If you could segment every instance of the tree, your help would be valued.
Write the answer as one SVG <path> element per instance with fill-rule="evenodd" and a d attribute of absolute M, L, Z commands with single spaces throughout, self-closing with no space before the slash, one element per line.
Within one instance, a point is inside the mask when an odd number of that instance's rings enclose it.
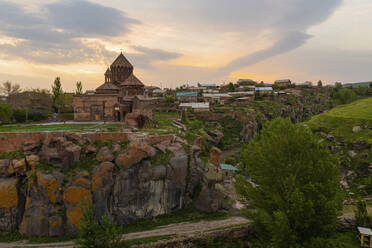
<path fill-rule="evenodd" d="M 61 87 L 60 77 L 56 77 L 56 78 L 52 87 L 52 97 L 53 107 L 55 110 L 56 113 L 59 109 L 61 103 L 60 102 L 62 93 L 63 95 L 62 85 Z"/>
<path fill-rule="evenodd" d="M 3 83 L 1 87 L 0 85 L 0 92 L 5 95 L 8 96 L 21 92 L 21 89 L 19 84 L 13 84 L 9 81 L 7 81 Z"/>
<path fill-rule="evenodd" d="M 319 80 L 317 85 L 319 86 L 317 87 L 322 87 L 322 85 L 323 85 L 321 80 Z"/>
<path fill-rule="evenodd" d="M 3 123 L 9 123 L 11 121 L 12 111 L 11 106 L 8 104 L 0 102 L 0 122 Z"/>
<path fill-rule="evenodd" d="M 372 88 L 372 82 L 370 82 L 369 87 Z"/>
<path fill-rule="evenodd" d="M 336 82 L 335 85 L 335 90 L 338 91 L 341 89 L 342 89 L 342 83 L 340 82 Z"/>
<path fill-rule="evenodd" d="M 333 96 L 333 98 L 340 104 L 347 104 L 352 102 L 356 100 L 357 100 L 358 96 L 357 95 L 353 89 L 339 89 Z"/>
<path fill-rule="evenodd" d="M 356 223 L 358 226 L 365 227 L 369 227 L 371 223 L 370 222 L 369 215 L 368 217 L 367 205 L 365 201 L 358 201 L 356 205 L 356 211 L 354 211 L 355 215 Z"/>
<path fill-rule="evenodd" d="M 76 89 L 75 94 L 78 95 L 82 95 L 83 93 L 83 87 L 81 81 L 78 81 L 76 84 Z"/>
<path fill-rule="evenodd" d="M 93 204 L 89 201 L 85 200 L 83 203 L 82 214 L 83 216 L 80 222 L 80 230 L 78 242 L 83 248 L 114 248 L 127 247 L 122 239 L 123 228 L 110 218 L 106 215 L 101 218 L 101 224 L 96 219 L 94 213 L 94 208 Z"/>
<path fill-rule="evenodd" d="M 237 176 L 235 187 L 241 197 L 242 202 L 252 206 L 257 210 L 245 213 L 251 218 L 260 243 L 264 247 L 286 248 L 299 247 L 310 247 L 324 238 L 334 230 L 337 219 L 338 211 L 342 206 L 342 200 L 339 185 L 339 173 L 337 161 L 333 155 L 319 142 L 317 137 L 313 135 L 310 129 L 300 124 L 293 124 L 287 119 L 278 118 L 265 124 L 260 134 L 253 139 L 242 151 L 242 175 Z M 249 176 L 254 184 L 245 178 Z"/>
<path fill-rule="evenodd" d="M 235 91 L 235 87 L 233 83 L 231 81 L 228 85 L 228 91 L 230 92 L 234 92 Z"/>

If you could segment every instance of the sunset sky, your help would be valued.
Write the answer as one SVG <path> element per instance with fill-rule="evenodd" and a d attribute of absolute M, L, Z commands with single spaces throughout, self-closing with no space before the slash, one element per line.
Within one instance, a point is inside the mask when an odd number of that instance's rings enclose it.
<path fill-rule="evenodd" d="M 309 80 L 315 82 L 320 79 L 327 83 L 368 81 L 372 80 L 372 0 L 366 0 L 135 0 L 26 0 L 0 1 L 0 82 L 9 81 L 20 84 L 22 88 L 50 88 L 55 76 L 60 76 L 65 91 L 73 91 L 76 81 L 82 81 L 85 89 L 94 89 L 103 83 L 105 69 L 117 57 L 121 50 L 135 67 L 135 74 L 147 85 L 155 85 L 165 87 L 173 87 L 187 83 L 192 84 L 213 82 L 218 84 L 244 78 L 270 82 L 276 79 L 289 78 L 298 83 Z"/>

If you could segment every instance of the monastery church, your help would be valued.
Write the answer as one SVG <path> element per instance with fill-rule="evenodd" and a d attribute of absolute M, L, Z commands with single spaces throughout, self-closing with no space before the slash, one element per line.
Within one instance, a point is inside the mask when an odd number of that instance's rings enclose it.
<path fill-rule="evenodd" d="M 125 122 L 130 125 L 137 126 L 138 118 L 153 120 L 152 105 L 153 107 L 153 98 L 145 96 L 145 86 L 133 73 L 134 68 L 122 53 L 120 54 L 107 70 L 104 75 L 105 77 L 105 82 L 94 91 L 87 91 L 84 95 L 76 96 L 74 98 L 74 121 L 112 121 Z"/>

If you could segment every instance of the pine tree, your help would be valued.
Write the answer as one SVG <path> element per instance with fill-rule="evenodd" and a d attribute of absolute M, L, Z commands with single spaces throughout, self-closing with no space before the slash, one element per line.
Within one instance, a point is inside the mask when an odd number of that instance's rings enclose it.
<path fill-rule="evenodd" d="M 52 87 L 52 98 L 53 106 L 55 110 L 55 112 L 57 112 L 60 106 L 60 103 L 61 97 L 63 93 L 62 86 L 61 87 L 60 77 L 56 77 L 56 78 Z"/>
<path fill-rule="evenodd" d="M 80 82 L 79 80 L 76 84 L 76 89 L 75 94 L 78 95 L 82 95 L 83 93 L 83 88 L 81 80 Z"/>

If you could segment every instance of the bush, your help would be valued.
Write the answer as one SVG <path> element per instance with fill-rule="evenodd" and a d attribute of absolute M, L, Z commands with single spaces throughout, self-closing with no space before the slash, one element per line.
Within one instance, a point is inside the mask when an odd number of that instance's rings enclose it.
<path fill-rule="evenodd" d="M 15 109 L 13 112 L 13 116 L 14 120 L 18 123 L 23 123 L 27 121 L 27 110 L 25 109 Z"/>
<path fill-rule="evenodd" d="M 46 114 L 43 112 L 39 110 L 31 110 L 28 114 L 28 120 L 37 121 L 45 120 L 47 118 L 47 114 Z"/>
<path fill-rule="evenodd" d="M 83 248 L 116 248 L 125 247 L 125 243 L 122 239 L 123 228 L 116 223 L 116 222 L 106 215 L 101 218 L 101 225 L 95 218 L 93 206 L 91 202 L 86 201 L 82 210 L 83 214 L 80 224 L 80 230 L 78 242 Z"/>
<path fill-rule="evenodd" d="M 367 210 L 367 205 L 365 201 L 358 201 L 356 205 L 356 209 L 355 213 L 356 223 L 358 226 L 365 227 L 369 227 L 371 223 L 370 222 L 370 221 Z"/>
<path fill-rule="evenodd" d="M 10 105 L 4 103 L 0 103 L 0 119 L 1 123 L 6 123 L 10 122 L 12 114 L 11 107 Z"/>
<path fill-rule="evenodd" d="M 353 90 L 349 89 L 342 89 L 340 90 L 334 94 L 333 98 L 340 104 L 347 104 L 352 102 L 358 99 L 357 95 Z"/>

